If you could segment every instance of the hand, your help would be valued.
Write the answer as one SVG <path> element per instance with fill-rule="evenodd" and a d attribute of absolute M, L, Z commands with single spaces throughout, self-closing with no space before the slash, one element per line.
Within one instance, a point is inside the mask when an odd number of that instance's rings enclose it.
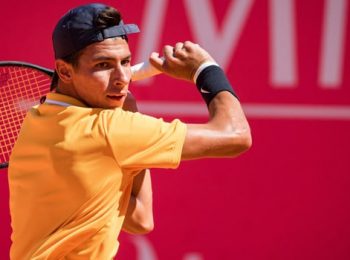
<path fill-rule="evenodd" d="M 160 58 L 158 53 L 152 53 L 150 59 L 150 63 L 156 68 L 164 73 L 176 78 L 191 81 L 193 81 L 193 77 L 198 68 L 202 63 L 210 61 L 215 62 L 208 52 L 206 51 L 197 44 L 187 41 L 183 42 L 185 43 L 179 42 L 174 46 L 166 45 L 163 49 L 163 55 L 164 59 Z"/>
<path fill-rule="evenodd" d="M 122 108 L 126 111 L 137 112 L 138 110 L 135 97 L 134 97 L 130 91 L 128 91 L 128 94 L 125 100 Z"/>

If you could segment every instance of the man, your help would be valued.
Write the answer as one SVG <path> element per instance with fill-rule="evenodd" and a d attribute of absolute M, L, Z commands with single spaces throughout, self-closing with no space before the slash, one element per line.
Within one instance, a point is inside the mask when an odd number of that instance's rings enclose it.
<path fill-rule="evenodd" d="M 152 202 L 152 188 L 148 168 L 176 168 L 182 160 L 216 157 L 234 157 L 247 150 L 251 144 L 250 129 L 240 105 L 225 75 L 209 54 L 198 45 L 191 42 L 178 43 L 174 46 L 164 46 L 162 59 L 154 52 L 150 58 L 151 64 L 166 74 L 179 79 L 194 81 L 208 106 L 210 120 L 205 124 L 185 124 L 178 120 L 170 122 L 137 113 L 135 100 L 127 93 L 131 77 L 130 63 L 131 55 L 127 40 L 128 34 L 139 32 L 137 26 L 123 23 L 119 13 L 114 9 L 101 4 L 91 4 L 75 8 L 62 17 L 55 28 L 53 38 L 56 62 L 56 91 L 47 95 L 38 106 L 32 108 L 27 115 L 11 157 L 9 170 L 10 202 L 13 232 L 12 236 L 11 259 L 112 259 L 117 252 L 118 246 L 117 238 L 121 229 L 133 233 L 145 233 L 153 229 Z"/>

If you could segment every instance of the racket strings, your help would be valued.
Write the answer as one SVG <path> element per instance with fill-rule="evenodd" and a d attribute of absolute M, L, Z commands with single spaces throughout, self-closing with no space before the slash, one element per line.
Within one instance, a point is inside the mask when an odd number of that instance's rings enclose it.
<path fill-rule="evenodd" d="M 51 78 L 45 74 L 37 70 L 23 67 L 0 67 L 0 87 L 1 91 L 0 98 L 0 123 L 1 127 L 0 136 L 0 162 L 8 162 L 12 149 L 16 140 L 23 120 L 28 110 L 33 106 L 39 103 L 40 97 L 46 94 L 50 88 Z"/>

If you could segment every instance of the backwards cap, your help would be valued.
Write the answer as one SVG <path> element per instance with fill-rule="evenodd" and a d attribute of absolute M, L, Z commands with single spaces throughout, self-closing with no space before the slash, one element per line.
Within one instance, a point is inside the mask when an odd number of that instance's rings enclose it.
<path fill-rule="evenodd" d="M 100 42 L 108 38 L 112 38 L 140 32 L 138 26 L 134 24 L 124 24 L 121 20 L 119 24 L 109 27 L 101 29 L 95 25 L 95 21 L 98 17 L 100 13 L 109 7 L 103 4 L 89 4 L 80 6 L 69 11 L 60 19 L 55 28 L 52 36 L 55 55 L 55 59 L 63 58 L 76 52 L 95 42 Z"/>

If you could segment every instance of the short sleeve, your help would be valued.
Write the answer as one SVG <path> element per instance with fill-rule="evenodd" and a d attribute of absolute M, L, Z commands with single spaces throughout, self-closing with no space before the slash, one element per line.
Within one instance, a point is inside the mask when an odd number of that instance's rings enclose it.
<path fill-rule="evenodd" d="M 103 120 L 107 141 L 112 151 L 114 156 L 118 163 L 123 168 L 132 168 L 136 169 L 151 168 L 176 168 L 179 164 L 181 159 L 181 155 L 186 133 L 186 124 L 177 119 L 171 122 L 165 122 L 164 120 L 141 114 L 124 111 L 120 108 L 111 113 L 105 113 Z"/>

